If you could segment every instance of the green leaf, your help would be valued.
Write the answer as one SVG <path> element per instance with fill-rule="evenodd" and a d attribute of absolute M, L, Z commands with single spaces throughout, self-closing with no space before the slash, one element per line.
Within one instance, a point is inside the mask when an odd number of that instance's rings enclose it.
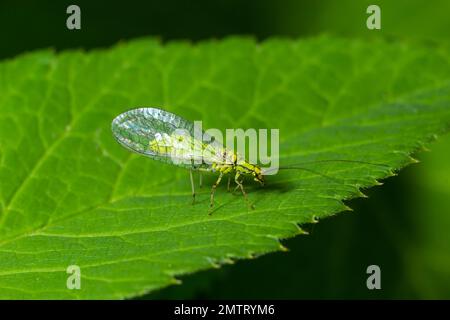
<path fill-rule="evenodd" d="M 155 41 L 144 39 L 89 53 L 71 51 L 58 54 L 46 51 L 27 54 L 0 65 L 0 298 L 122 298 L 135 296 L 175 283 L 175 276 L 282 249 L 279 240 L 303 233 L 298 226 L 348 209 L 341 200 L 361 196 L 360 188 L 369 187 L 413 161 L 409 155 L 437 134 L 447 129 L 450 122 L 450 66 L 448 53 L 438 48 L 425 48 L 381 42 L 366 42 L 320 37 L 306 40 L 270 40 L 258 45 L 251 39 L 232 38 L 193 45 L 179 42 L 162 45 Z M 370 162 L 378 165 L 341 161 L 304 164 L 305 170 L 286 170 L 270 177 L 264 189 L 249 181 L 245 185 L 256 210 L 249 210 L 241 196 L 226 193 L 226 186 L 219 187 L 216 194 L 216 212 L 208 217 L 209 187 L 201 188 L 196 205 L 191 205 L 189 172 L 129 152 L 115 142 L 110 131 L 111 120 L 121 112 L 137 106 L 159 106 L 190 120 L 202 120 L 205 128 L 280 128 L 281 164 L 340 159 Z M 81 269 L 81 290 L 68 290 L 66 268 L 75 264 Z M 205 184 L 210 187 L 215 176 L 209 176 Z"/>

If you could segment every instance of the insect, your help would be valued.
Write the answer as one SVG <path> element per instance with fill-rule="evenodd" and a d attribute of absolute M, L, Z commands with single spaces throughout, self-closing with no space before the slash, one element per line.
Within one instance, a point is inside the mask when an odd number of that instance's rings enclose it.
<path fill-rule="evenodd" d="M 172 113 L 156 108 L 139 108 L 122 113 L 112 121 L 112 132 L 119 143 L 131 151 L 147 156 L 153 159 L 176 165 L 190 170 L 190 175 L 193 204 L 195 200 L 195 192 L 193 176 L 193 171 L 219 173 L 218 178 L 212 186 L 210 196 L 210 215 L 214 204 L 214 194 L 223 177 L 228 174 L 228 190 L 230 186 L 230 179 L 233 174 L 236 185 L 235 190 L 240 189 L 249 207 L 253 208 L 249 201 L 248 197 L 243 185 L 244 176 L 249 176 L 264 186 L 264 177 L 261 168 L 248 162 L 236 153 L 227 149 L 220 143 L 201 132 L 196 132 L 197 129 L 192 122 Z M 195 138 L 200 135 L 203 139 Z"/>

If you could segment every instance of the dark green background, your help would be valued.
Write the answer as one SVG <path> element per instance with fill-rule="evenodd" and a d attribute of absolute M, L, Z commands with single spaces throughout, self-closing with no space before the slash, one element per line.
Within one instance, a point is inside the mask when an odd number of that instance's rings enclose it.
<path fill-rule="evenodd" d="M 290 252 L 266 255 L 255 260 L 239 261 L 235 265 L 183 277 L 183 285 L 162 290 L 146 297 L 151 298 L 450 298 L 450 138 L 446 137 L 432 147 L 433 152 L 417 155 L 423 162 L 403 170 L 399 176 L 386 180 L 384 186 L 368 190 L 369 199 L 357 199 L 349 203 L 354 212 L 323 221 L 316 225 L 306 227 L 312 234 L 284 241 Z M 179 39 L 200 40 L 238 34 L 251 35 L 261 40 L 273 36 L 304 37 L 324 33 L 370 39 L 380 37 L 393 41 L 416 42 L 420 45 L 436 44 L 448 47 L 450 36 L 450 1 L 399 0 L 391 1 L 338 0 L 306 1 L 293 0 L 281 1 L 255 0 L 135 1 L 57 1 L 51 0 L 31 1 L 3 0 L 0 4 L 0 35 L 2 44 L 0 58 L 10 58 L 27 51 L 50 47 L 56 49 L 105 47 L 130 38 L 152 35 L 164 41 Z M 369 31 L 365 26 L 367 15 L 365 11 L 369 4 L 379 4 L 382 11 L 382 30 Z M 66 9 L 71 3 L 81 6 L 82 30 L 70 31 L 65 27 Z M 380 265 L 382 274 L 382 290 L 369 291 L 366 287 L 366 267 L 372 264 Z"/>

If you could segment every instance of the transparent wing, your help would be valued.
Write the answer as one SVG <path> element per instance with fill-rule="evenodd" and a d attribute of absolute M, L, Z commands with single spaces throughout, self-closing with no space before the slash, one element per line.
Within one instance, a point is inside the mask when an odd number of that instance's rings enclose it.
<path fill-rule="evenodd" d="M 209 162 L 203 161 L 203 157 L 214 157 L 219 153 L 222 148 L 220 144 L 214 142 L 205 146 L 201 141 L 193 138 L 202 135 L 195 135 L 193 123 L 182 118 L 172 113 L 156 108 L 138 108 L 123 113 L 116 117 L 112 123 L 112 131 L 117 141 L 131 151 L 148 156 L 156 160 L 174 164 L 183 167 L 193 169 L 210 169 Z"/>

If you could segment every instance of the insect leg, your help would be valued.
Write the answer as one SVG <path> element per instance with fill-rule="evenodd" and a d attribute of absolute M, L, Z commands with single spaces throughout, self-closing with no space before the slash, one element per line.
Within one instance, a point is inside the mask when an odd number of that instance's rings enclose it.
<path fill-rule="evenodd" d="M 194 183 L 192 170 L 188 171 L 190 172 L 190 177 L 192 192 L 192 204 L 196 203 L 195 202 L 195 195 L 196 197 L 195 192 Z"/>
<path fill-rule="evenodd" d="M 219 176 L 217 180 L 213 185 L 211 190 L 210 201 L 210 211 L 214 205 L 214 194 L 216 189 L 222 178 L 223 174 L 223 172 L 220 172 Z M 211 211 L 208 213 L 211 214 Z"/>
<path fill-rule="evenodd" d="M 247 194 L 244 189 L 243 185 L 241 181 L 239 181 L 240 173 L 238 172 L 236 172 L 235 178 L 235 182 L 237 185 L 236 189 L 238 186 L 241 190 L 245 200 L 246 201 L 248 206 L 252 209 L 254 209 L 254 207 L 250 202 L 248 198 Z"/>

